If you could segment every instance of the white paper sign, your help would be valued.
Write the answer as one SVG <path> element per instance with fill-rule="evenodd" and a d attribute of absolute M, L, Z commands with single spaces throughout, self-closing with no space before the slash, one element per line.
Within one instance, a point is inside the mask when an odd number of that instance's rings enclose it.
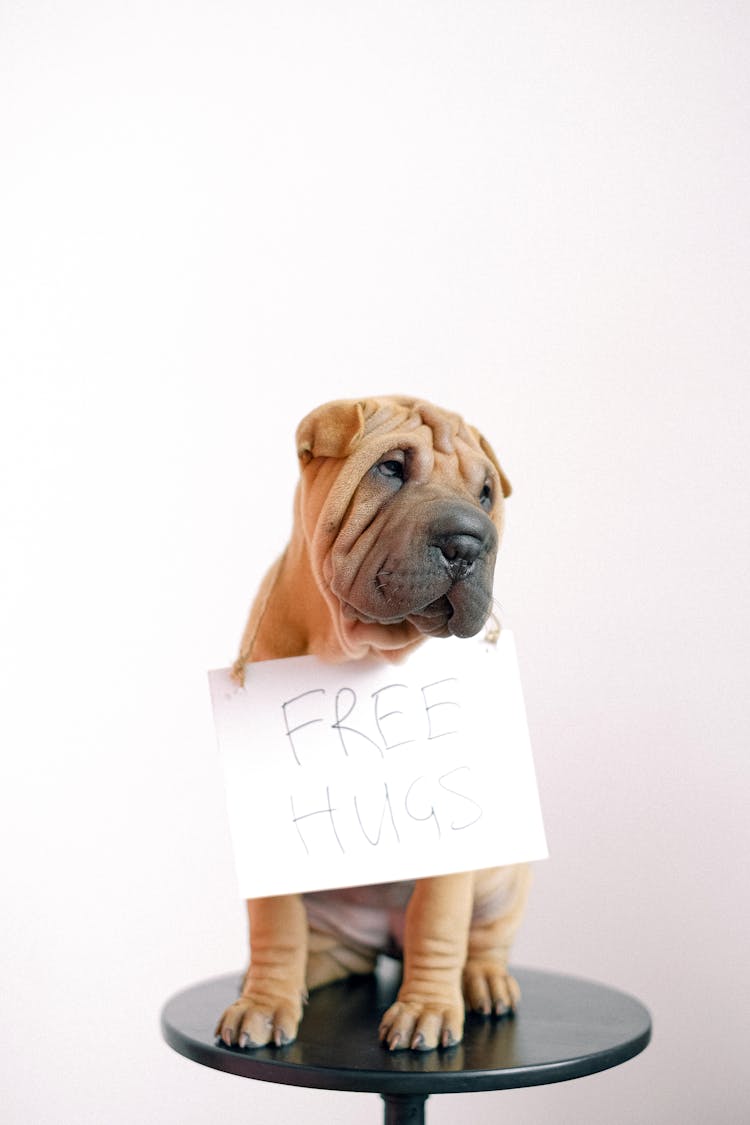
<path fill-rule="evenodd" d="M 394 881 L 546 858 L 547 850 L 512 634 L 503 631 L 497 644 L 453 639 L 427 641 L 399 665 L 371 659 L 332 666 L 310 656 L 254 663 L 247 667 L 244 687 L 237 686 L 226 669 L 209 672 L 216 729 L 225 773 L 229 819 L 241 896 L 254 897 Z"/>

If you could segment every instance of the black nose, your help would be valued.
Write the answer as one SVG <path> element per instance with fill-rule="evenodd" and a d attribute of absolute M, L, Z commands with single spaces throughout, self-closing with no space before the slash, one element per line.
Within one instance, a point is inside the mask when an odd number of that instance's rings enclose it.
<path fill-rule="evenodd" d="M 483 549 L 483 541 L 474 535 L 465 533 L 457 533 L 442 537 L 437 544 L 446 560 L 452 564 L 459 562 L 470 565 L 476 561 Z"/>
<path fill-rule="evenodd" d="M 445 511 L 433 527 L 432 543 L 441 553 L 445 562 L 456 580 L 461 578 L 479 558 L 488 555 L 497 548 L 497 532 L 491 521 L 483 512 L 471 507 L 452 507 L 450 511 Z"/>

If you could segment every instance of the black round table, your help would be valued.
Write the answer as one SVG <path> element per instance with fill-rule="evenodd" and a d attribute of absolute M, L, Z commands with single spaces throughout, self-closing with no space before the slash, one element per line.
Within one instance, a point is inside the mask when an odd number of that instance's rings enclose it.
<path fill-rule="evenodd" d="M 385 1101 L 385 1125 L 421 1125 L 426 1101 L 428 1095 L 525 1087 L 582 1077 L 621 1064 L 641 1052 L 650 1041 L 651 1023 L 648 1011 L 637 999 L 607 986 L 571 976 L 529 969 L 513 969 L 523 993 L 517 1016 L 500 1020 L 468 1016 L 464 1040 L 454 1047 L 423 1053 L 408 1051 L 390 1052 L 377 1041 L 379 1017 L 394 999 L 400 979 L 400 963 L 384 960 L 374 975 L 333 984 L 311 994 L 296 1041 L 282 1048 L 266 1047 L 249 1051 L 226 1047 L 213 1036 L 219 1013 L 238 995 L 241 974 L 230 974 L 195 984 L 173 996 L 162 1009 L 161 1024 L 164 1039 L 175 1051 L 203 1065 L 256 1080 L 308 1087 L 379 1093 Z"/>

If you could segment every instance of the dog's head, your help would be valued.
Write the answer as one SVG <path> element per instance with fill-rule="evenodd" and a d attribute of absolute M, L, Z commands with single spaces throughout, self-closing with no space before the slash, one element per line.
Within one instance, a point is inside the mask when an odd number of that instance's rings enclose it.
<path fill-rule="evenodd" d="M 503 523 L 504 501 L 511 489 L 487 440 L 458 416 L 425 402 L 400 396 L 356 401 L 340 401 L 319 407 L 302 421 L 297 432 L 297 446 L 302 468 L 297 515 L 302 526 L 316 580 L 333 614 L 339 616 L 341 634 L 387 651 L 409 645 L 424 635 L 471 637 L 482 628 L 491 610 L 494 565 Z"/>

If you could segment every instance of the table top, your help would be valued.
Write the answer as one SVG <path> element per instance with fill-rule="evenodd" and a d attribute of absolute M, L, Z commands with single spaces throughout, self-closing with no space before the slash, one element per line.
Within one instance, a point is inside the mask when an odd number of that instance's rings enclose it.
<path fill-rule="evenodd" d="M 282 1048 L 266 1047 L 248 1051 L 225 1047 L 212 1034 L 221 1011 L 238 996 L 241 974 L 229 974 L 195 984 L 176 994 L 163 1006 L 161 1030 L 170 1047 L 199 1064 L 253 1079 L 299 1086 L 392 1094 L 431 1094 L 512 1088 L 562 1081 L 591 1074 L 627 1061 L 646 1047 L 652 1034 L 649 1012 L 637 999 L 615 989 L 588 980 L 546 971 L 513 968 L 523 994 L 516 1017 L 497 1020 L 468 1015 L 464 1040 L 453 1048 L 421 1053 L 409 1051 L 390 1052 L 377 1041 L 379 1018 L 395 997 L 400 977 L 400 964 L 384 959 L 376 974 L 330 985 L 311 994 L 296 1042 Z"/>

